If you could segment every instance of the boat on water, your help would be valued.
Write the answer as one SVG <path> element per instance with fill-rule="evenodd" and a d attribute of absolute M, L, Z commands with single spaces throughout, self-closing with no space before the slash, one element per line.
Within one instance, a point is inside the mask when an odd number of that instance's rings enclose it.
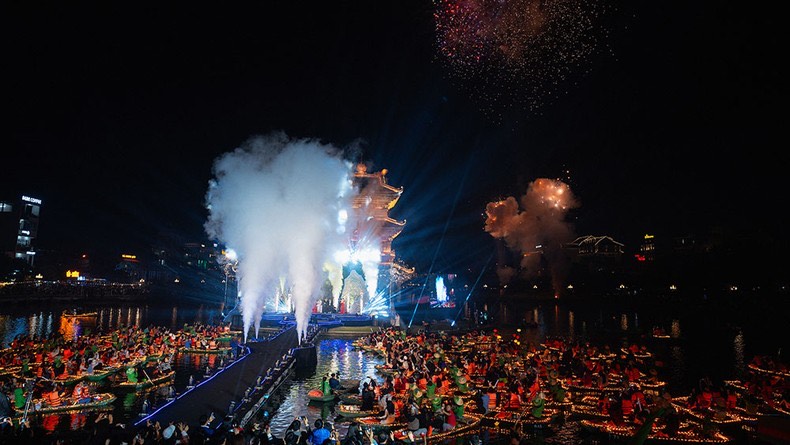
<path fill-rule="evenodd" d="M 329 402 L 334 401 L 337 397 L 336 395 L 331 393 L 329 394 L 324 394 L 322 391 L 315 389 L 309 391 L 307 395 L 309 400 L 312 402 Z"/>
<path fill-rule="evenodd" d="M 79 313 L 75 311 L 63 311 L 61 317 L 69 319 L 90 320 L 95 319 L 99 316 L 97 312 L 89 312 Z"/>
<path fill-rule="evenodd" d="M 0 377 L 16 374 L 20 372 L 22 367 L 19 365 L 11 365 L 13 366 L 1 367 L 0 368 Z"/>
<path fill-rule="evenodd" d="M 706 432 L 700 423 L 686 421 L 681 423 L 681 426 L 676 433 L 670 436 L 654 426 L 648 435 L 644 443 L 649 444 L 734 444 L 734 439 L 719 432 L 713 431 Z M 610 422 L 598 420 L 581 420 L 580 424 L 583 429 L 591 432 L 598 433 L 622 440 L 631 438 L 635 436 L 639 430 L 641 426 L 634 424 L 618 426 L 614 425 Z"/>
<path fill-rule="evenodd" d="M 87 374 L 77 374 L 76 375 L 60 376 L 56 377 L 51 381 L 67 386 L 73 385 L 87 378 Z"/>
<path fill-rule="evenodd" d="M 384 375 L 393 375 L 399 370 L 396 368 L 384 365 L 375 365 L 375 367 L 376 371 Z"/>
<path fill-rule="evenodd" d="M 336 408 L 337 413 L 344 417 L 348 418 L 369 417 L 374 416 L 379 412 L 375 410 L 361 410 L 359 405 L 353 404 L 339 404 Z"/>
<path fill-rule="evenodd" d="M 366 417 L 359 417 L 355 420 L 364 426 L 371 428 L 374 431 L 395 431 L 400 429 L 404 429 L 408 426 L 406 422 L 401 422 L 383 423 L 381 419 L 377 416 L 370 416 Z"/>
<path fill-rule="evenodd" d="M 434 444 L 445 443 L 444 440 L 455 438 L 465 438 L 475 433 L 480 428 L 480 422 L 482 417 L 478 414 L 470 413 L 465 413 L 463 419 L 459 419 L 456 425 L 452 430 L 441 432 L 435 432 L 425 438 L 414 437 L 416 443 L 423 443 Z M 399 429 L 393 433 L 396 440 L 403 441 L 407 443 L 411 440 L 408 435 L 408 430 L 404 429 Z"/>
<path fill-rule="evenodd" d="M 85 378 L 92 382 L 97 382 L 101 381 L 110 376 L 120 371 L 126 367 L 114 366 L 116 367 L 107 367 L 100 369 L 96 370 L 91 374 L 87 374 Z"/>
<path fill-rule="evenodd" d="M 748 364 L 748 369 L 759 374 L 770 376 L 784 377 L 785 378 L 790 377 L 790 371 L 783 369 L 772 369 L 752 363 Z"/>
<path fill-rule="evenodd" d="M 170 381 L 175 375 L 175 369 L 168 372 L 151 378 L 142 377 L 144 378 L 137 382 L 125 381 L 117 384 L 116 388 L 129 391 L 137 391 L 158 385 Z"/>
<path fill-rule="evenodd" d="M 200 354 L 218 354 L 229 353 L 232 348 L 230 347 L 219 347 L 211 349 L 191 348 L 181 348 L 181 352 L 185 353 Z"/>
<path fill-rule="evenodd" d="M 598 420 L 605 421 L 610 419 L 610 414 L 602 412 L 600 408 L 596 404 L 580 403 L 575 403 L 571 408 L 571 413 L 574 417 L 582 419 L 593 420 Z"/>
<path fill-rule="evenodd" d="M 518 410 L 496 409 L 491 410 L 480 418 L 480 427 L 499 432 L 508 432 L 518 428 L 523 428 L 529 426 L 538 426 L 540 427 L 551 424 L 557 417 L 561 415 L 561 411 L 553 409 L 544 408 L 542 415 L 539 417 L 532 416 L 529 408 Z"/>
<path fill-rule="evenodd" d="M 93 410 L 108 406 L 116 400 L 117 396 L 111 393 L 100 393 L 91 397 L 91 401 L 81 403 L 74 399 L 65 399 L 62 404 L 55 406 L 51 406 L 43 399 L 35 399 L 31 401 L 31 407 L 28 412 L 28 415 L 33 414 L 43 414 L 73 411 Z M 20 416 L 24 415 L 24 409 L 16 409 L 16 414 Z"/>

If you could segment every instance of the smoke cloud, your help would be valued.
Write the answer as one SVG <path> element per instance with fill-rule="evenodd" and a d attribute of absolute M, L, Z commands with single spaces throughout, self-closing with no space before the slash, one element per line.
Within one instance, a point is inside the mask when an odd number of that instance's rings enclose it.
<path fill-rule="evenodd" d="M 270 136 L 252 138 L 232 152 L 226 153 L 215 160 L 206 200 L 209 216 L 205 226 L 207 234 L 235 251 L 238 258 L 238 277 L 245 341 L 251 327 L 257 334 L 263 312 L 274 312 L 277 305 L 277 288 L 282 289 L 281 278 L 285 279 L 285 288 L 290 292 L 300 340 L 304 338 L 312 309 L 325 279 L 324 265 L 336 251 L 348 248 L 348 236 L 344 221 L 337 216 L 351 209 L 353 191 L 351 185 L 352 164 L 343 159 L 341 150 L 312 139 L 292 139 L 281 132 Z"/>
<path fill-rule="evenodd" d="M 541 261 L 545 260 L 555 292 L 559 293 L 568 270 L 568 263 L 562 251 L 562 244 L 571 241 L 574 237 L 572 225 L 566 221 L 568 211 L 579 206 L 579 202 L 574 196 L 567 184 L 557 180 L 542 178 L 530 183 L 526 192 L 519 202 L 513 197 L 487 204 L 484 230 L 494 238 L 503 240 L 508 248 L 520 255 L 521 275 L 527 278 L 534 278 L 542 269 Z M 509 265 L 499 263 L 497 273 L 503 285 L 513 278 L 515 272 Z"/>

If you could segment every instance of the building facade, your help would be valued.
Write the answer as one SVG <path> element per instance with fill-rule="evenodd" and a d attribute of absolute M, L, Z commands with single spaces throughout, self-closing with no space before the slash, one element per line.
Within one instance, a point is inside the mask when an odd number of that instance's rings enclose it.
<path fill-rule="evenodd" d="M 0 201 L 0 247 L 4 257 L 26 263 L 29 267 L 33 267 L 35 263 L 35 241 L 38 236 L 39 221 L 41 212 L 42 200 L 31 196 L 23 195 L 15 200 Z"/>

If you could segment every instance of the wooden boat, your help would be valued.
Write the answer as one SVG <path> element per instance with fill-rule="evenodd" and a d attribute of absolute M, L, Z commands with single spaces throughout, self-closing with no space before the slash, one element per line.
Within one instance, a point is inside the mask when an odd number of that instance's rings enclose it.
<path fill-rule="evenodd" d="M 231 351 L 232 347 L 216 347 L 218 348 L 211 349 L 189 348 L 181 348 L 181 351 L 185 353 L 200 354 L 218 354 L 227 353 Z"/>
<path fill-rule="evenodd" d="M 20 372 L 21 370 L 21 366 L 17 365 L 11 365 L 13 366 L 4 367 L 0 367 L 0 377 L 16 374 Z"/>
<path fill-rule="evenodd" d="M 87 380 L 94 382 L 102 381 L 109 376 L 114 374 L 125 368 L 115 366 L 117 367 L 108 367 L 97 370 L 94 370 L 93 374 L 87 374 L 86 377 Z"/>
<path fill-rule="evenodd" d="M 368 417 L 362 417 L 356 418 L 356 421 L 365 426 L 370 427 L 373 431 L 380 430 L 393 431 L 406 428 L 407 423 L 403 422 L 395 422 L 387 424 L 382 423 L 381 419 L 376 416 L 370 416 Z"/>
<path fill-rule="evenodd" d="M 137 391 L 144 389 L 167 382 L 175 376 L 175 370 L 171 370 L 165 374 L 160 375 L 150 379 L 147 378 L 143 375 L 141 380 L 135 383 L 127 381 L 117 384 L 117 388 L 125 390 L 132 390 Z"/>
<path fill-rule="evenodd" d="M 748 416 L 744 411 L 743 415 L 737 412 L 718 411 L 710 410 L 698 410 L 688 408 L 685 403 L 686 397 L 673 398 L 673 404 L 676 409 L 681 412 L 697 421 L 702 422 L 707 421 L 719 427 L 730 425 L 740 425 L 744 423 L 756 423 L 758 416 Z"/>
<path fill-rule="evenodd" d="M 518 427 L 522 428 L 525 426 L 542 426 L 550 424 L 561 412 L 553 409 L 544 408 L 542 416 L 538 418 L 534 417 L 530 414 L 530 408 L 526 408 L 518 410 L 494 409 L 483 415 L 480 421 L 480 427 L 489 429 L 501 432 L 510 431 Z"/>
<path fill-rule="evenodd" d="M 375 367 L 376 371 L 382 374 L 387 375 L 393 375 L 398 371 L 396 368 L 383 365 L 375 365 Z"/>
<path fill-rule="evenodd" d="M 426 438 L 427 444 L 434 444 L 445 443 L 444 440 L 461 437 L 466 437 L 474 433 L 480 426 L 480 422 L 482 417 L 478 414 L 465 413 L 463 419 L 459 419 L 455 428 L 449 431 L 443 432 L 435 432 Z M 408 432 L 404 428 L 393 432 L 396 441 L 402 441 L 409 444 Z M 424 443 L 422 438 L 415 438 L 415 443 Z"/>
<path fill-rule="evenodd" d="M 311 402 L 329 402 L 333 401 L 338 397 L 334 394 L 324 394 L 322 391 L 315 389 L 308 391 L 308 397 Z"/>
<path fill-rule="evenodd" d="M 368 417 L 374 416 L 379 412 L 375 410 L 367 411 L 362 411 L 359 405 L 349 404 L 341 404 L 336 407 L 336 411 L 342 416 L 347 418 Z"/>
<path fill-rule="evenodd" d="M 382 356 L 386 356 L 387 352 L 382 348 L 377 347 L 373 346 L 366 346 L 362 348 L 364 352 L 369 352 Z"/>
<path fill-rule="evenodd" d="M 734 439 L 719 432 L 712 432 L 707 435 L 702 433 L 702 427 L 700 424 L 691 422 L 681 422 L 681 426 L 676 435 L 672 436 L 666 436 L 654 428 L 648 436 L 645 443 L 658 444 L 730 444 L 734 443 Z M 640 425 L 633 425 L 615 426 L 605 421 L 587 420 L 582 420 L 580 423 L 583 429 L 594 432 L 596 432 L 620 439 L 630 439 L 639 431 Z"/>
<path fill-rule="evenodd" d="M 118 397 L 111 393 L 101 393 L 92 396 L 93 401 L 85 403 L 78 403 L 74 400 L 69 400 L 58 406 L 48 406 L 46 401 L 41 399 L 33 400 L 31 404 L 31 408 L 27 414 L 43 414 L 70 411 L 78 411 L 98 409 L 109 405 L 114 402 Z M 17 413 L 20 415 L 24 414 L 24 409 L 21 410 L 17 409 Z"/>
<path fill-rule="evenodd" d="M 547 399 L 545 406 L 546 408 L 550 408 L 559 410 L 563 411 L 564 410 L 570 410 L 574 405 L 574 403 L 568 399 L 561 401 L 556 401 Z"/>
<path fill-rule="evenodd" d="M 562 386 L 568 391 L 569 391 L 573 394 L 592 394 L 611 393 L 618 393 L 624 389 L 622 386 L 613 384 L 607 385 L 601 388 L 594 386 L 584 386 L 579 384 L 573 383 L 566 383 Z"/>
<path fill-rule="evenodd" d="M 641 381 L 641 379 L 638 383 L 640 387 L 643 391 L 650 391 L 657 392 L 666 387 L 667 382 L 663 381 Z"/>
<path fill-rule="evenodd" d="M 99 314 L 96 312 L 79 313 L 73 312 L 64 311 L 61 316 L 65 318 L 81 320 L 86 319 L 95 319 Z"/>
<path fill-rule="evenodd" d="M 621 348 L 621 352 L 627 356 L 633 356 L 634 358 L 641 359 L 647 359 L 652 357 L 652 353 L 648 351 L 643 351 L 633 352 L 625 348 Z"/>
<path fill-rule="evenodd" d="M 63 384 L 61 385 L 68 386 L 73 385 L 87 378 L 87 374 L 80 374 L 76 375 L 69 375 L 65 377 L 57 377 L 52 380 L 53 382 Z"/>
<path fill-rule="evenodd" d="M 575 417 L 582 419 L 595 420 L 608 420 L 610 416 L 601 412 L 597 405 L 592 405 L 583 403 L 579 403 L 573 405 L 571 409 L 571 414 Z"/>
<path fill-rule="evenodd" d="M 784 377 L 790 377 L 790 372 L 785 370 L 776 370 L 764 368 L 758 366 L 754 364 L 749 364 L 748 367 L 750 370 L 764 375 Z"/>

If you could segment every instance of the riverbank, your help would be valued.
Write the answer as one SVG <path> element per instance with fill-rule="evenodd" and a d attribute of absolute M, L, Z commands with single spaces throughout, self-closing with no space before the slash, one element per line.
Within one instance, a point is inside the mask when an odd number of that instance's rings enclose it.
<path fill-rule="evenodd" d="M 68 282 L 58 281 L 33 281 L 35 282 L 3 283 L 0 287 L 0 302 L 7 304 L 14 304 L 21 305 L 40 302 L 49 303 L 83 303 L 100 302 L 105 303 L 109 301 L 124 302 L 141 302 L 147 300 L 150 294 L 149 287 L 141 283 L 128 284 L 124 283 L 110 283 L 102 281 L 72 281 Z"/>

